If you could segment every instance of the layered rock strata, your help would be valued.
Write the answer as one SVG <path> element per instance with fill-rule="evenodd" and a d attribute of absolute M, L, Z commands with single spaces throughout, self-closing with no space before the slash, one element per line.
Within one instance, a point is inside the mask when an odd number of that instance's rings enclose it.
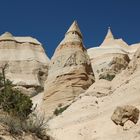
<path fill-rule="evenodd" d="M 16 88 L 20 89 L 22 92 L 30 96 L 32 96 L 36 94 L 42 90 L 44 85 L 44 81 L 45 81 L 47 76 L 48 66 L 49 60 L 45 53 L 45 52 L 40 42 L 39 42 L 35 39 L 31 37 L 15 37 L 10 33 L 7 32 L 0 36 L 0 68 L 1 68 L 6 64 L 8 64 L 8 66 L 6 70 L 6 78 L 10 79 L 12 81 Z"/>

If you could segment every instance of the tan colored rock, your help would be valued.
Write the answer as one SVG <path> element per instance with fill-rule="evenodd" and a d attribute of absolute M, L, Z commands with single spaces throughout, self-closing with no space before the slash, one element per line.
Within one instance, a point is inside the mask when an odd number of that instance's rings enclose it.
<path fill-rule="evenodd" d="M 107 81 L 103 79 L 99 80 L 94 83 L 87 89 L 85 93 L 80 96 L 86 96 L 84 95 L 89 96 L 94 96 L 98 98 L 100 98 L 108 95 L 112 93 L 111 86 L 111 82 L 109 81 Z"/>
<path fill-rule="evenodd" d="M 110 42 L 113 42 L 115 40 L 110 27 L 109 26 L 107 34 L 102 44 L 100 45 L 102 46 L 106 46 L 110 45 Z"/>
<path fill-rule="evenodd" d="M 29 37 L 15 37 L 10 33 L 7 32 L 0 36 L 0 67 L 2 67 L 6 64 L 8 64 L 9 65 L 6 71 L 6 77 L 12 81 L 16 86 L 21 86 L 28 89 L 29 88 L 34 88 L 34 89 L 45 86 L 44 85 L 44 81 L 46 80 L 47 76 L 48 67 L 49 63 L 49 60 L 45 53 L 45 52 L 41 44 L 36 39 Z M 35 93 L 30 93 L 30 95 L 34 94 Z"/>
<path fill-rule="evenodd" d="M 54 54 L 52 58 L 51 58 L 49 71 L 48 73 L 48 77 L 45 86 L 44 104 L 44 108 L 49 110 L 53 110 L 61 103 L 63 104 L 73 99 L 81 93 L 83 93 L 94 81 L 94 77 L 90 61 L 85 48 L 84 47 L 82 40 L 82 35 L 80 30 L 76 21 L 74 21 L 74 22 L 69 29 L 65 35 L 64 39 L 61 42 L 56 49 Z"/>

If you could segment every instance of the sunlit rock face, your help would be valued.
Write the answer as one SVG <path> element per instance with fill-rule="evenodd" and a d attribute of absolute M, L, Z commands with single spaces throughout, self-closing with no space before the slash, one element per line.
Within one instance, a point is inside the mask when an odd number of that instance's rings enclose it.
<path fill-rule="evenodd" d="M 47 77 L 49 60 L 45 53 L 45 52 L 40 42 L 39 42 L 35 39 L 31 37 L 15 37 L 10 33 L 7 32 L 0 36 L 0 67 L 2 67 L 6 64 L 8 64 L 8 66 L 6 70 L 6 77 L 12 81 L 13 81 L 13 84 L 24 93 L 30 96 L 32 96 L 36 94 L 42 90 L 44 85 L 44 81 L 45 81 Z"/>
<path fill-rule="evenodd" d="M 69 29 L 65 35 L 64 39 L 61 42 L 56 49 L 54 54 L 52 58 L 51 59 L 50 64 L 47 81 L 46 80 L 45 88 L 44 105 L 46 109 L 53 110 L 55 109 L 57 105 L 66 103 L 71 100 L 78 95 L 86 90 L 94 81 L 94 75 L 92 70 L 90 61 L 85 48 L 84 47 L 82 39 L 82 34 L 78 26 L 76 21 L 74 21 L 74 22 Z"/>
<path fill-rule="evenodd" d="M 101 79 L 105 79 L 111 81 L 115 76 L 115 75 L 119 73 L 127 67 L 130 60 L 134 54 L 135 50 L 136 52 L 136 46 L 134 49 L 130 49 L 133 47 L 131 47 L 121 39 L 115 39 L 112 33 L 110 28 L 109 28 L 106 36 L 103 42 L 99 47 L 95 47 L 88 49 L 88 53 L 90 58 L 93 70 L 95 75 L 95 79 L 97 80 Z"/>

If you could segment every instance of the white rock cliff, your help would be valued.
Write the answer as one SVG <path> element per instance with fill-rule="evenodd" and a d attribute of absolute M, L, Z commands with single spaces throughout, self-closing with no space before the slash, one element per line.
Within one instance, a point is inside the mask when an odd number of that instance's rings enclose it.
<path fill-rule="evenodd" d="M 10 33 L 7 32 L 0 36 L 0 67 L 2 67 L 6 64 L 8 64 L 8 66 L 6 70 L 6 78 L 10 79 L 16 87 L 17 88 L 19 88 L 23 92 L 28 95 L 31 96 L 38 93 L 44 85 L 44 81 L 46 80 L 47 76 L 47 75 L 49 60 L 45 53 L 45 52 L 40 42 L 39 42 L 35 39 L 31 37 L 15 37 Z"/>

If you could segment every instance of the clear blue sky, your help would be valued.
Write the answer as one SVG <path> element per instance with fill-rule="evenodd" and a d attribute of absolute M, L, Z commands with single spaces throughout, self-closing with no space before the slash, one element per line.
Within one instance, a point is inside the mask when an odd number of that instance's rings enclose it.
<path fill-rule="evenodd" d="M 38 39 L 44 46 L 48 56 L 51 57 L 55 49 L 59 43 L 63 38 L 65 33 L 75 18 L 78 22 L 84 37 L 84 43 L 87 48 L 97 46 L 102 42 L 105 35 L 107 31 L 108 26 L 111 26 L 113 32 L 116 38 L 122 38 L 129 44 L 140 42 L 140 0 L 0 0 L 0 33 L 7 31 L 11 32 L 14 36 L 32 36 Z"/>

